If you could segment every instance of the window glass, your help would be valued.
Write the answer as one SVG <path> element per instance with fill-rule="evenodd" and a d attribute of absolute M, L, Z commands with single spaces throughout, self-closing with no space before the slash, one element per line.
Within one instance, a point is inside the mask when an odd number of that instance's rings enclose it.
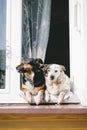
<path fill-rule="evenodd" d="M 6 0 L 0 0 L 0 89 L 5 89 L 5 82 L 6 68 Z"/>

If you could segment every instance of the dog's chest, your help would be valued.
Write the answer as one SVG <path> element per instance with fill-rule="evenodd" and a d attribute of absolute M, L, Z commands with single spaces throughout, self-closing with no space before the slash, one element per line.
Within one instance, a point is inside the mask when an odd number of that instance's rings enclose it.
<path fill-rule="evenodd" d="M 36 94 L 36 92 L 33 84 L 31 84 L 28 80 L 25 84 L 27 87 L 29 92 L 34 95 Z"/>
<path fill-rule="evenodd" d="M 33 85 L 28 81 L 25 83 L 28 89 L 29 93 L 31 93 L 33 95 L 37 95 L 39 90 L 44 86 L 37 87 L 33 87 L 35 86 Z"/>
<path fill-rule="evenodd" d="M 60 86 L 59 86 L 55 84 L 49 85 L 47 83 L 46 87 L 47 85 L 47 89 L 50 94 L 55 94 L 53 95 L 59 94 L 60 90 Z"/>

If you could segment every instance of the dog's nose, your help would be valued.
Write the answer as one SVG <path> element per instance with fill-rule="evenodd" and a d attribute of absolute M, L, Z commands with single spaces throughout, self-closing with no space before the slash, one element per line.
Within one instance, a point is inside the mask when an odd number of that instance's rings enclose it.
<path fill-rule="evenodd" d="M 51 75 L 50 78 L 52 81 L 54 79 L 54 75 Z"/>
<path fill-rule="evenodd" d="M 19 67 L 17 65 L 16 69 L 19 73 Z"/>

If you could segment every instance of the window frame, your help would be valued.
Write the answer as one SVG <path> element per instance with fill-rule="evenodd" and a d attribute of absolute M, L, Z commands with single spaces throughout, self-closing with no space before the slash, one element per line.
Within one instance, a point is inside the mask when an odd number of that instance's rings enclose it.
<path fill-rule="evenodd" d="M 0 90 L 0 103 L 27 103 L 20 95 L 20 75 L 17 73 L 16 68 L 17 65 L 20 64 L 21 60 L 22 40 L 22 0 L 7 0 L 7 14 L 6 37 L 6 46 L 10 47 L 9 48 L 8 51 L 10 51 L 10 58 L 7 56 L 6 62 L 8 70 L 7 68 L 6 73 L 6 89 L 4 90 Z M 87 105 L 86 102 L 87 97 L 86 96 L 87 94 L 85 96 L 86 97 L 85 101 L 84 102 L 84 95 L 86 84 L 86 78 L 85 67 L 86 69 L 85 61 L 86 57 L 85 56 L 86 49 L 85 47 L 85 43 L 83 39 L 84 38 L 83 35 L 81 37 L 81 32 L 84 33 L 83 24 L 79 26 L 81 30 L 82 31 L 80 32 L 78 27 L 74 26 L 74 7 L 77 1 L 77 0 L 69 0 L 69 13 L 70 33 L 70 77 L 72 80 L 75 86 L 77 87 L 78 91 L 76 91 L 76 93 L 79 97 L 84 105 Z M 81 50 L 83 46 L 82 55 L 81 55 L 82 60 L 81 64 L 79 67 L 80 61 L 77 66 L 77 54 L 74 49 L 75 46 L 74 41 L 76 44 L 76 42 L 78 43 L 76 47 L 80 45 L 80 48 Z M 82 0 L 78 0 L 78 2 L 82 2 L 80 3 L 82 6 L 81 15 L 82 19 L 81 22 L 84 23 L 83 18 L 83 5 Z M 78 73 L 80 69 L 81 66 L 82 68 L 82 73 L 83 77 L 81 81 L 81 75 Z M 84 90 L 82 94 L 82 89 L 84 89 L 80 86 L 84 86 L 85 89 Z M 83 42 L 84 44 L 82 45 L 81 43 Z M 80 50 L 79 51 L 79 56 L 80 54 Z M 77 38 L 77 39 L 74 38 L 78 37 Z M 78 80 L 77 78 L 78 76 Z M 83 97 L 82 95 L 83 93 Z M 74 91 L 75 93 L 75 90 Z"/>
<path fill-rule="evenodd" d="M 86 17 L 87 13 L 86 15 L 87 7 L 86 9 L 87 1 L 79 0 L 69 0 L 69 31 L 70 37 L 69 35 L 70 43 L 70 77 L 72 80 L 74 88 L 74 93 L 79 97 L 80 101 L 83 106 L 87 106 L 87 86 L 86 88 L 87 84 L 87 63 L 86 59 L 87 59 L 86 57 L 87 53 L 87 47 L 86 43 L 87 39 L 87 19 Z"/>
<path fill-rule="evenodd" d="M 2 90 L 1 88 L 0 93 L 0 103 L 23 103 L 27 102 L 22 98 L 21 99 L 20 92 L 20 76 L 17 72 L 16 70 L 16 66 L 20 63 L 21 59 L 21 48 L 22 44 L 21 46 L 22 40 L 22 0 L 7 0 L 7 4 L 6 19 L 6 53 L 10 52 L 9 53 L 9 55 L 7 53 L 6 57 L 6 82 L 5 80 L 6 84 L 5 89 Z"/>

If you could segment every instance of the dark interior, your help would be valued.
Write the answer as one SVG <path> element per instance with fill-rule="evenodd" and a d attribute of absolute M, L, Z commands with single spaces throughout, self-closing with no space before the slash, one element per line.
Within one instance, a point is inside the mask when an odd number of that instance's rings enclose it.
<path fill-rule="evenodd" d="M 63 65 L 66 67 L 66 73 L 69 77 L 70 75 L 70 66 L 69 61 L 70 63 L 69 58 L 69 1 L 67 0 L 52 0 L 51 18 L 50 31 L 49 39 L 47 49 L 45 60 L 45 63 L 55 63 Z"/>

